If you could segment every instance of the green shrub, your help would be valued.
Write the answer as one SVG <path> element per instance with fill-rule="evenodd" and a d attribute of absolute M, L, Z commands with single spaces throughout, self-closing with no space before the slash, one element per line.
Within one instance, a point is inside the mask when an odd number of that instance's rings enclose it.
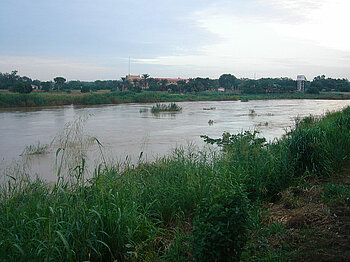
<path fill-rule="evenodd" d="M 250 200 L 262 199 L 275 196 L 283 189 L 293 183 L 293 175 L 289 168 L 288 148 L 285 141 L 277 141 L 273 143 L 266 143 L 264 138 L 257 137 L 258 132 L 253 132 L 248 131 L 237 134 L 224 133 L 220 139 L 212 139 L 206 136 L 202 136 L 207 143 L 216 144 L 222 147 L 223 156 L 218 162 L 216 170 L 232 180 L 242 183 L 246 186 L 246 191 Z"/>
<path fill-rule="evenodd" d="M 197 207 L 196 214 L 193 223 L 193 235 L 190 241 L 193 249 L 193 255 L 196 261 L 239 261 L 242 251 L 247 239 L 248 217 L 248 208 L 249 202 L 247 196 L 240 186 L 234 186 L 229 189 L 222 190 L 216 194 L 211 198 L 204 198 Z"/>
<path fill-rule="evenodd" d="M 23 82 L 16 82 L 14 86 L 9 90 L 12 92 L 16 92 L 24 94 L 28 94 L 32 92 L 33 90 L 33 89 L 31 85 L 31 84 Z"/>
<path fill-rule="evenodd" d="M 81 93 L 89 93 L 90 91 L 90 87 L 88 86 L 84 86 L 82 87 L 81 88 Z"/>

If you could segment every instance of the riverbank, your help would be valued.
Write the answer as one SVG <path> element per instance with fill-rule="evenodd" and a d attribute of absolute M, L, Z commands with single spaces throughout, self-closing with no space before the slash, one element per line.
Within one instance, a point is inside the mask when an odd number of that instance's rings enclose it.
<path fill-rule="evenodd" d="M 260 217 L 261 224 L 250 231 L 250 239 L 247 244 L 246 255 L 246 259 L 241 260 L 258 261 L 350 261 L 350 251 L 349 247 L 350 239 L 350 175 L 349 164 L 347 167 L 338 174 L 334 176 L 322 179 L 316 178 L 310 178 L 305 182 L 288 188 L 280 193 L 280 199 L 272 203 L 266 203 L 262 205 Z"/>
<path fill-rule="evenodd" d="M 323 117 L 308 117 L 298 122 L 295 129 L 280 139 L 269 144 L 249 131 L 235 135 L 225 133 L 221 139 L 203 138 L 209 143 L 217 144 L 222 150 L 218 151 L 199 151 L 181 148 L 177 149 L 170 155 L 150 163 L 140 160 L 138 164 L 123 163 L 110 166 L 104 162 L 96 168 L 93 179 L 85 180 L 85 159 L 68 175 L 69 179 L 60 178 L 54 186 L 39 180 L 31 181 L 22 174 L 11 174 L 10 181 L 0 192 L 0 260 L 40 260 L 167 261 L 207 261 L 232 259 L 245 261 L 268 260 L 297 260 L 300 254 L 297 241 L 290 243 L 287 238 L 296 227 L 301 228 L 298 232 L 307 238 L 313 217 L 326 221 L 333 213 L 326 208 L 320 213 L 314 212 L 312 217 L 291 219 L 294 213 L 284 220 L 285 214 L 278 210 L 297 210 L 300 206 L 313 207 L 307 200 L 320 201 L 320 207 L 331 207 L 333 200 L 339 200 L 342 208 L 346 205 L 350 190 L 348 185 L 342 183 L 337 174 L 347 166 L 350 153 L 350 107 L 341 112 L 329 113 Z M 318 181 L 326 181 L 318 198 L 313 192 Z M 57 151 L 58 160 L 65 155 L 63 148 Z M 316 246 L 321 239 L 316 237 L 312 243 Z M 268 206 L 271 212 L 265 211 Z"/>
<path fill-rule="evenodd" d="M 65 105 L 91 105 L 110 104 L 133 103 L 147 103 L 170 102 L 193 101 L 234 101 L 239 99 L 243 101 L 269 99 L 350 99 L 350 95 L 348 94 L 331 93 L 313 94 L 301 94 L 297 93 L 285 94 L 253 94 L 251 95 L 219 92 L 206 92 L 179 94 L 173 94 L 162 92 L 145 91 L 138 93 L 127 91 L 115 91 L 117 92 L 94 93 L 84 94 L 48 93 L 15 94 L 11 93 L 0 93 L 0 108 L 23 107 L 41 107 Z"/>

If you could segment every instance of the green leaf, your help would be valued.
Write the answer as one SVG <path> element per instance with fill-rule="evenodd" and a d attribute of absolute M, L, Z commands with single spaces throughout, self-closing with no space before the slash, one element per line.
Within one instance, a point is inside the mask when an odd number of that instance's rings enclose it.
<path fill-rule="evenodd" d="M 57 235 L 58 234 L 62 241 L 67 251 L 68 255 L 69 261 L 73 261 L 72 254 L 72 252 L 69 246 L 69 244 L 63 235 L 60 231 L 56 231 Z"/>

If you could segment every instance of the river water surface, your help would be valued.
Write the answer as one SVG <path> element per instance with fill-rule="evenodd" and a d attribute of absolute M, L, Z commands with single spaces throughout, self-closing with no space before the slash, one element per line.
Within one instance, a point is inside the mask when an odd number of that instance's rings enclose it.
<path fill-rule="evenodd" d="M 199 135 L 207 135 L 214 138 L 219 137 L 225 131 L 235 133 L 246 130 L 261 130 L 261 135 L 271 140 L 282 135 L 293 126 L 296 117 L 324 114 L 328 111 L 338 110 L 350 104 L 350 100 L 254 100 L 249 102 L 231 101 L 197 102 L 182 102 L 177 104 L 182 107 L 182 112 L 153 114 L 150 110 L 153 104 L 127 104 L 84 107 L 66 106 L 41 109 L 32 109 L 4 110 L 0 111 L 0 169 L 3 175 L 16 164 L 21 167 L 25 164 L 28 173 L 37 174 L 41 177 L 51 181 L 56 180 L 57 165 L 55 165 L 56 151 L 61 145 L 57 141 L 62 138 L 62 131 L 65 125 L 75 120 L 80 116 L 85 119 L 84 126 L 78 135 L 82 137 L 96 137 L 103 146 L 102 150 L 104 157 L 122 161 L 128 156 L 132 160 L 136 160 L 142 151 L 142 159 L 150 160 L 169 153 L 172 148 L 193 143 L 199 146 L 205 145 Z M 90 145 L 83 146 L 83 151 L 92 158 L 96 159 L 92 165 L 97 165 L 101 160 L 101 151 L 95 139 L 77 141 Z M 20 156 L 26 146 L 38 144 L 39 140 L 43 144 L 51 144 L 46 154 L 27 156 Z"/>

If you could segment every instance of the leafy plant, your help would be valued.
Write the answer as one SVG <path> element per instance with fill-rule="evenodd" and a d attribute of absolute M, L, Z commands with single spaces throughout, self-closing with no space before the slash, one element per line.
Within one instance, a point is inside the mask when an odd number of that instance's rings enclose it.
<path fill-rule="evenodd" d="M 197 261 L 239 261 L 241 253 L 247 239 L 248 217 L 248 210 L 249 202 L 247 196 L 240 186 L 234 186 L 228 189 L 220 191 L 211 198 L 204 198 L 197 207 L 196 214 L 193 223 L 193 236 L 191 239 L 193 250 L 193 255 Z"/>

